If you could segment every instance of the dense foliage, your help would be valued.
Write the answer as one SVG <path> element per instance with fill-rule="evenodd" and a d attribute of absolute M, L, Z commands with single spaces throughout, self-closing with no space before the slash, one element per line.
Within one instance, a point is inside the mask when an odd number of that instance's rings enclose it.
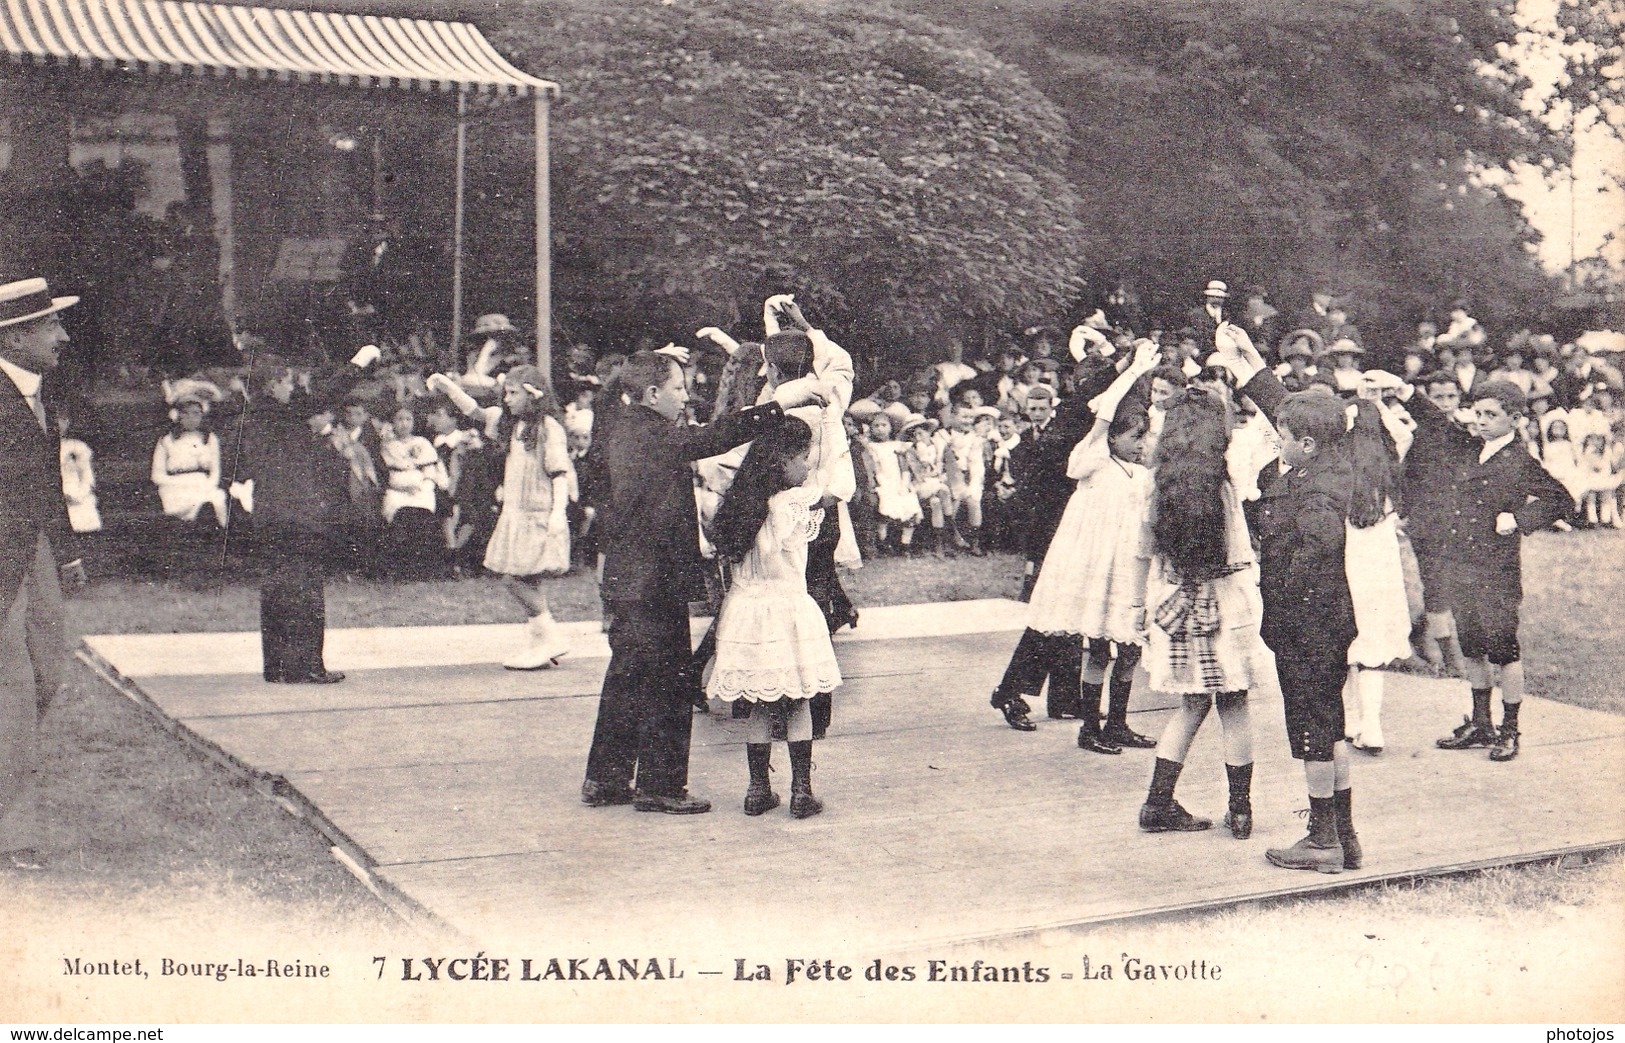
<path fill-rule="evenodd" d="M 764 293 L 791 288 L 856 344 L 874 347 L 975 337 L 1016 317 L 1049 314 L 1077 295 L 1083 251 L 1078 194 L 1066 180 L 1067 128 L 1057 109 L 1015 68 L 996 59 L 963 34 L 870 4 L 797 0 L 546 7 L 515 15 L 494 39 L 522 64 L 565 84 L 552 135 L 557 308 L 565 327 L 608 332 L 625 343 L 645 329 L 662 341 L 684 326 L 720 322 L 750 333 L 749 315 Z M 488 201 L 529 173 L 530 133 L 522 112 L 480 126 L 473 148 L 499 158 L 483 187 Z M 500 275 L 504 251 L 494 251 L 476 265 L 482 278 Z"/>
<path fill-rule="evenodd" d="M 1537 234 L 1483 172 L 1515 163 L 1565 163 L 1569 131 L 1553 108 L 1606 98 L 1619 87 L 1617 9 L 1612 1 L 1559 12 L 1555 28 L 1470 0 L 1326 0 L 1312 5 L 1266 0 L 899 0 L 898 9 L 796 0 L 682 0 L 609 8 L 582 0 L 506 11 L 494 38 L 524 66 L 564 84 L 555 130 L 556 307 L 563 321 L 592 339 L 631 344 L 644 328 L 661 341 L 688 322 L 726 319 L 767 291 L 793 287 L 876 348 L 960 337 L 969 345 L 1038 322 L 1067 326 L 1124 281 L 1156 317 L 1177 318 L 1208 277 L 1264 287 L 1282 308 L 1296 308 L 1318 287 L 1341 293 L 1366 331 L 1391 340 L 1460 297 L 1494 327 L 1535 321 L 1559 289 L 1534 258 Z M 528 153 L 524 122 L 517 114 L 485 126 L 501 142 L 485 195 L 518 206 Z M 1544 31 L 1561 68 L 1550 86 L 1524 80 L 1516 56 Z"/>

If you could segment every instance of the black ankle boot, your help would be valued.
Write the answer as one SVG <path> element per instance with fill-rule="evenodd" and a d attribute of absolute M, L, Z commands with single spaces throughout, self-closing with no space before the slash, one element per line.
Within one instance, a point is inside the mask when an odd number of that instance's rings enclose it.
<path fill-rule="evenodd" d="M 1335 790 L 1333 799 L 1337 835 L 1343 849 L 1343 865 L 1346 870 L 1359 870 L 1363 863 L 1363 852 L 1352 822 L 1352 789 Z"/>
<path fill-rule="evenodd" d="M 771 760 L 771 743 L 746 743 L 746 749 L 750 780 L 744 802 L 744 813 L 749 816 L 758 816 L 780 805 L 781 799 L 772 791 L 770 782 Z"/>
<path fill-rule="evenodd" d="M 806 818 L 819 814 L 823 809 L 822 803 L 813 796 L 810 779 L 812 768 L 812 744 L 809 740 L 788 743 L 792 772 L 792 794 L 790 812 L 793 818 Z"/>
<path fill-rule="evenodd" d="M 1250 837 L 1253 825 L 1253 816 L 1250 801 L 1250 789 L 1253 770 L 1253 763 L 1242 765 L 1225 764 L 1229 791 L 1228 807 L 1224 822 L 1236 840 L 1244 840 Z"/>

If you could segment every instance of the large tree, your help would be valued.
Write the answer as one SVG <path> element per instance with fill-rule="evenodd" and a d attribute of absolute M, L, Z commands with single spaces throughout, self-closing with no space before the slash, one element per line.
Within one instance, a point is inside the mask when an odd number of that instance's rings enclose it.
<path fill-rule="evenodd" d="M 1428 3 L 1321 0 L 1313 4 L 1265 0 L 1010 0 L 994 8 L 977 0 L 910 0 L 917 9 L 981 32 L 998 55 L 1023 66 L 1068 115 L 1076 142 L 1069 175 L 1087 200 L 1086 229 L 1095 245 L 1096 281 L 1121 275 L 1135 281 L 1155 312 L 1175 315 L 1209 277 L 1266 285 L 1284 306 L 1302 302 L 1312 287 L 1330 286 L 1354 297 L 1356 318 L 1395 337 L 1425 312 L 1464 295 L 1484 318 L 1511 322 L 1532 312 L 1552 289 L 1530 253 L 1535 234 L 1512 203 L 1483 183 L 1484 165 L 1563 154 L 1564 145 L 1519 105 L 1526 82 L 1506 64 L 1494 69 L 1498 47 L 1517 31 L 1504 10 L 1469 0 L 1432 0 Z"/>
<path fill-rule="evenodd" d="M 1083 254 L 1078 195 L 1065 178 L 1069 132 L 1056 107 L 1015 68 L 995 58 L 966 35 L 875 4 L 832 0 L 692 0 L 614 7 L 583 1 L 526 7 L 507 17 L 493 39 L 525 67 L 563 84 L 553 129 L 556 312 L 565 333 L 630 346 L 643 333 L 660 341 L 702 323 L 721 323 L 752 334 L 751 312 L 763 293 L 790 289 L 853 344 L 892 358 L 941 353 L 949 339 L 974 340 L 993 329 L 1056 310 L 1078 294 Z M 529 175 L 529 123 L 517 111 L 475 124 L 473 152 L 494 156 L 474 182 L 475 227 L 499 231 L 475 249 L 473 279 L 490 285 L 511 282 L 510 301 L 522 297 L 526 193 L 512 190 Z"/>

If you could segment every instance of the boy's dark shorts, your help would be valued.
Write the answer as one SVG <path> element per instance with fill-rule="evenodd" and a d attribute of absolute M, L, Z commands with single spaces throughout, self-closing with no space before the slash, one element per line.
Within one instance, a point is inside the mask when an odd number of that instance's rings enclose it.
<path fill-rule="evenodd" d="M 1334 746 L 1345 738 L 1343 690 L 1348 670 L 1346 659 L 1324 655 L 1298 656 L 1277 654 L 1277 670 L 1283 698 L 1287 733 L 1292 757 L 1301 761 L 1328 762 L 1332 760 Z"/>
<path fill-rule="evenodd" d="M 1485 658 L 1493 665 L 1502 666 L 1521 660 L 1518 632 L 1521 590 L 1507 588 L 1506 584 L 1485 584 L 1479 571 L 1453 567 L 1447 563 L 1444 567 L 1451 609 L 1453 613 L 1462 655 L 1468 659 Z"/>
<path fill-rule="evenodd" d="M 1436 545 L 1431 541 L 1416 538 L 1411 544 L 1416 558 L 1421 585 L 1425 612 L 1436 613 L 1447 611 L 1451 606 L 1446 588 L 1446 577 Z"/>

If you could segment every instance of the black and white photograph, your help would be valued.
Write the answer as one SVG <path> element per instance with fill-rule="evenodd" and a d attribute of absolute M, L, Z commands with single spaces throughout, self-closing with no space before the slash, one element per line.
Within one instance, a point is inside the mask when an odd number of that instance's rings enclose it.
<path fill-rule="evenodd" d="M 92 1026 L 159 1027 L 440 1025 L 1017 1023 L 1110 1026 L 1526 1026 L 1554 1040 L 1604 1040 L 1625 1018 L 1625 0 L 266 0 L 0 0 L 0 904 L 0 1021 L 62 1040 Z"/>

